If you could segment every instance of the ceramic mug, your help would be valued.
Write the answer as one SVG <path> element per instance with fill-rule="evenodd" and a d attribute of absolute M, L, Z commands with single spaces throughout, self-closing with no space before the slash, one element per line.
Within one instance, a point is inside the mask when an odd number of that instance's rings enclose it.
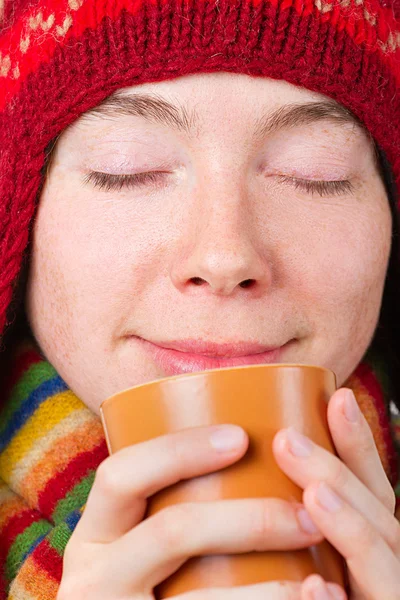
<path fill-rule="evenodd" d="M 237 462 L 221 470 L 174 484 L 149 498 L 146 518 L 168 506 L 179 503 L 213 501 L 228 499 L 274 497 L 302 503 L 302 490 L 286 476 L 278 466 L 272 452 L 272 440 L 279 429 L 293 426 L 329 452 L 336 454 L 327 421 L 327 404 L 336 389 L 335 373 L 327 369 L 310 365 L 284 364 L 269 364 L 219 369 L 161 379 L 120 392 L 103 402 L 100 409 L 101 417 L 110 454 L 130 445 L 191 427 L 225 424 L 240 425 L 248 434 L 250 443 L 246 454 Z M 325 539 L 319 544 L 302 550 L 256 552 L 237 554 L 200 556 L 192 557 L 172 575 L 155 589 L 156 598 L 163 599 L 200 588 L 241 586 L 276 580 L 302 581 L 311 573 L 319 573 L 325 580 L 345 586 L 346 572 L 344 559 Z"/>

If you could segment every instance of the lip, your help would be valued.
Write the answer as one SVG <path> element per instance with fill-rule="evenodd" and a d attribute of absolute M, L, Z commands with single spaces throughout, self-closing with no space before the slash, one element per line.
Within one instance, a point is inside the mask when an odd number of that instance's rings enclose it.
<path fill-rule="evenodd" d="M 156 344 L 142 338 L 136 338 L 166 374 L 166 376 L 197 372 L 228 367 L 276 363 L 281 362 L 282 354 L 288 344 L 273 348 L 267 348 L 258 344 L 251 344 L 244 342 L 240 342 L 233 344 L 218 344 L 193 340 L 166 342 Z"/>

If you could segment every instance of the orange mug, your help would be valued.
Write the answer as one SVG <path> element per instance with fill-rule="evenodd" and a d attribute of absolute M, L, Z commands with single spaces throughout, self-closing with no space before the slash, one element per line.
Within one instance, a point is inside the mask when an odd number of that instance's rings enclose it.
<path fill-rule="evenodd" d="M 328 369 L 309 365 L 273 364 L 226 368 L 161 379 L 120 392 L 104 401 L 99 409 L 110 454 L 130 445 L 186 428 L 224 424 L 240 425 L 249 435 L 249 447 L 245 455 L 235 463 L 217 472 L 179 482 L 155 494 L 148 501 L 147 517 L 172 504 L 244 498 L 273 497 L 302 503 L 302 490 L 278 467 L 272 452 L 272 440 L 279 429 L 293 426 L 329 452 L 336 454 L 327 423 L 327 403 L 336 389 L 336 375 Z M 241 586 L 276 580 L 302 581 L 311 573 L 318 573 L 327 581 L 338 583 L 344 587 L 347 581 L 344 559 L 325 539 L 317 545 L 302 550 L 257 552 L 193 557 L 155 589 L 156 598 L 160 600 L 201 588 Z"/>

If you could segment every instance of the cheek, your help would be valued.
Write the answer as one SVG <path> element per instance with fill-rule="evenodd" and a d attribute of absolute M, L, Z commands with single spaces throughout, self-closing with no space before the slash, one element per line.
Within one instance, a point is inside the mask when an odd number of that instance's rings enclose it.
<path fill-rule="evenodd" d="M 70 199 L 56 189 L 49 188 L 42 196 L 34 230 L 33 256 L 28 287 L 28 310 L 38 330 L 49 331 L 51 321 L 52 337 L 75 338 L 79 340 L 89 329 L 97 331 L 118 320 L 118 315 L 124 316 L 131 310 L 133 301 L 140 302 L 140 296 L 145 295 L 148 288 L 160 274 L 163 250 L 166 246 L 165 236 L 155 218 L 143 227 L 143 222 L 132 214 L 133 209 L 124 211 L 119 207 L 113 208 L 110 202 L 107 207 L 84 198 Z"/>
<path fill-rule="evenodd" d="M 317 240 L 312 251 L 310 263 L 310 268 L 304 267 L 307 274 L 308 287 L 305 292 L 310 294 L 313 298 L 317 297 L 319 301 L 316 310 L 320 305 L 322 313 L 333 311 L 333 313 L 345 310 L 357 310 L 357 303 L 367 301 L 380 294 L 381 287 L 385 277 L 390 246 L 387 239 L 391 233 L 386 232 L 386 240 L 382 231 L 374 230 L 372 225 L 369 229 L 361 227 L 351 232 L 344 227 L 340 230 L 327 232 L 322 240 Z"/>
<path fill-rule="evenodd" d="M 57 339 L 57 352 L 61 354 L 65 362 L 70 362 L 71 353 L 74 349 L 71 345 L 72 304 L 70 300 L 78 291 L 71 286 L 66 279 L 64 265 L 60 260 L 59 251 L 60 236 L 56 232 L 63 232 L 70 240 L 73 249 L 73 241 L 60 221 L 47 211 L 45 203 L 40 208 L 34 226 L 32 257 L 27 285 L 26 310 L 34 335 L 46 353 L 52 345 L 52 341 Z"/>
<path fill-rule="evenodd" d="M 369 308 L 376 312 L 379 308 L 389 259 L 391 243 L 391 219 L 385 219 L 382 214 L 380 219 L 361 222 L 350 230 L 347 240 L 339 240 L 337 251 L 337 257 L 332 259 L 335 269 L 333 273 L 335 277 L 338 289 L 338 300 L 342 297 L 344 305 L 356 312 L 362 307 L 367 312 Z"/>
<path fill-rule="evenodd" d="M 293 272 L 302 275 L 291 282 L 291 290 L 298 290 L 298 297 L 308 318 L 315 335 L 314 343 L 315 359 L 319 359 L 323 355 L 326 366 L 330 366 L 337 373 L 339 385 L 347 378 L 363 357 L 370 344 L 378 322 L 391 247 L 391 214 L 385 197 L 367 212 L 360 209 L 349 211 L 347 215 L 322 221 L 309 228 L 310 237 L 303 239 L 303 248 L 307 248 L 307 253 L 302 253 L 299 269 Z"/>
<path fill-rule="evenodd" d="M 379 294 L 385 278 L 390 251 L 392 222 L 390 210 L 387 199 L 379 189 L 375 198 L 370 194 L 364 198 L 355 198 L 346 206 L 336 205 L 332 202 L 303 213 L 297 220 L 299 224 L 294 235 L 297 241 L 294 255 L 297 259 L 297 268 L 292 270 L 293 275 L 298 277 L 294 288 L 299 286 L 304 294 L 312 299 L 318 299 L 326 309 L 330 305 L 332 310 L 350 306 L 352 302 Z"/>

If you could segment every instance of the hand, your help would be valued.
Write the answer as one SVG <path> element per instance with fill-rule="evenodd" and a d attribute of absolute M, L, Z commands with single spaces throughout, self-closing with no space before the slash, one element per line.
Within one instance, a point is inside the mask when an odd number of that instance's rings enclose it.
<path fill-rule="evenodd" d="M 219 453 L 210 443 L 210 427 L 200 427 L 161 437 L 125 448 L 104 460 L 99 467 L 83 513 L 65 549 L 62 579 L 56 600 L 75 600 L 80 597 L 89 600 L 153 600 L 153 588 L 174 572 L 192 556 L 207 554 L 236 553 L 255 551 L 300 549 L 319 543 L 324 537 L 319 533 L 310 534 L 302 531 L 298 519 L 298 509 L 302 506 L 275 499 L 228 500 L 175 505 L 145 519 L 148 497 L 176 482 L 219 470 L 235 462 L 244 455 L 248 445 L 248 438 L 240 428 L 235 428 L 240 434 L 235 450 Z M 302 582 L 269 582 L 250 586 L 201 590 L 179 595 L 180 600 L 299 600 Z M 332 583 L 331 590 L 340 589 Z"/>
<path fill-rule="evenodd" d="M 305 447 L 297 439 L 296 433 L 292 428 L 278 431 L 273 442 L 273 451 L 279 466 L 292 480 L 304 490 L 303 502 L 314 522 L 325 537 L 345 559 L 349 572 L 351 600 L 400 600 L 400 525 L 395 516 L 395 495 L 383 468 L 371 431 L 365 418 L 355 403 L 354 422 L 347 420 L 344 411 L 346 400 L 355 400 L 352 391 L 342 388 L 333 395 L 328 405 L 328 423 L 339 458 L 305 438 Z M 301 600 L 310 600 L 314 598 L 311 591 L 315 583 L 321 582 L 319 577 L 311 576 L 304 581 L 301 592 Z M 296 458 L 290 449 L 291 438 L 300 455 Z"/>

